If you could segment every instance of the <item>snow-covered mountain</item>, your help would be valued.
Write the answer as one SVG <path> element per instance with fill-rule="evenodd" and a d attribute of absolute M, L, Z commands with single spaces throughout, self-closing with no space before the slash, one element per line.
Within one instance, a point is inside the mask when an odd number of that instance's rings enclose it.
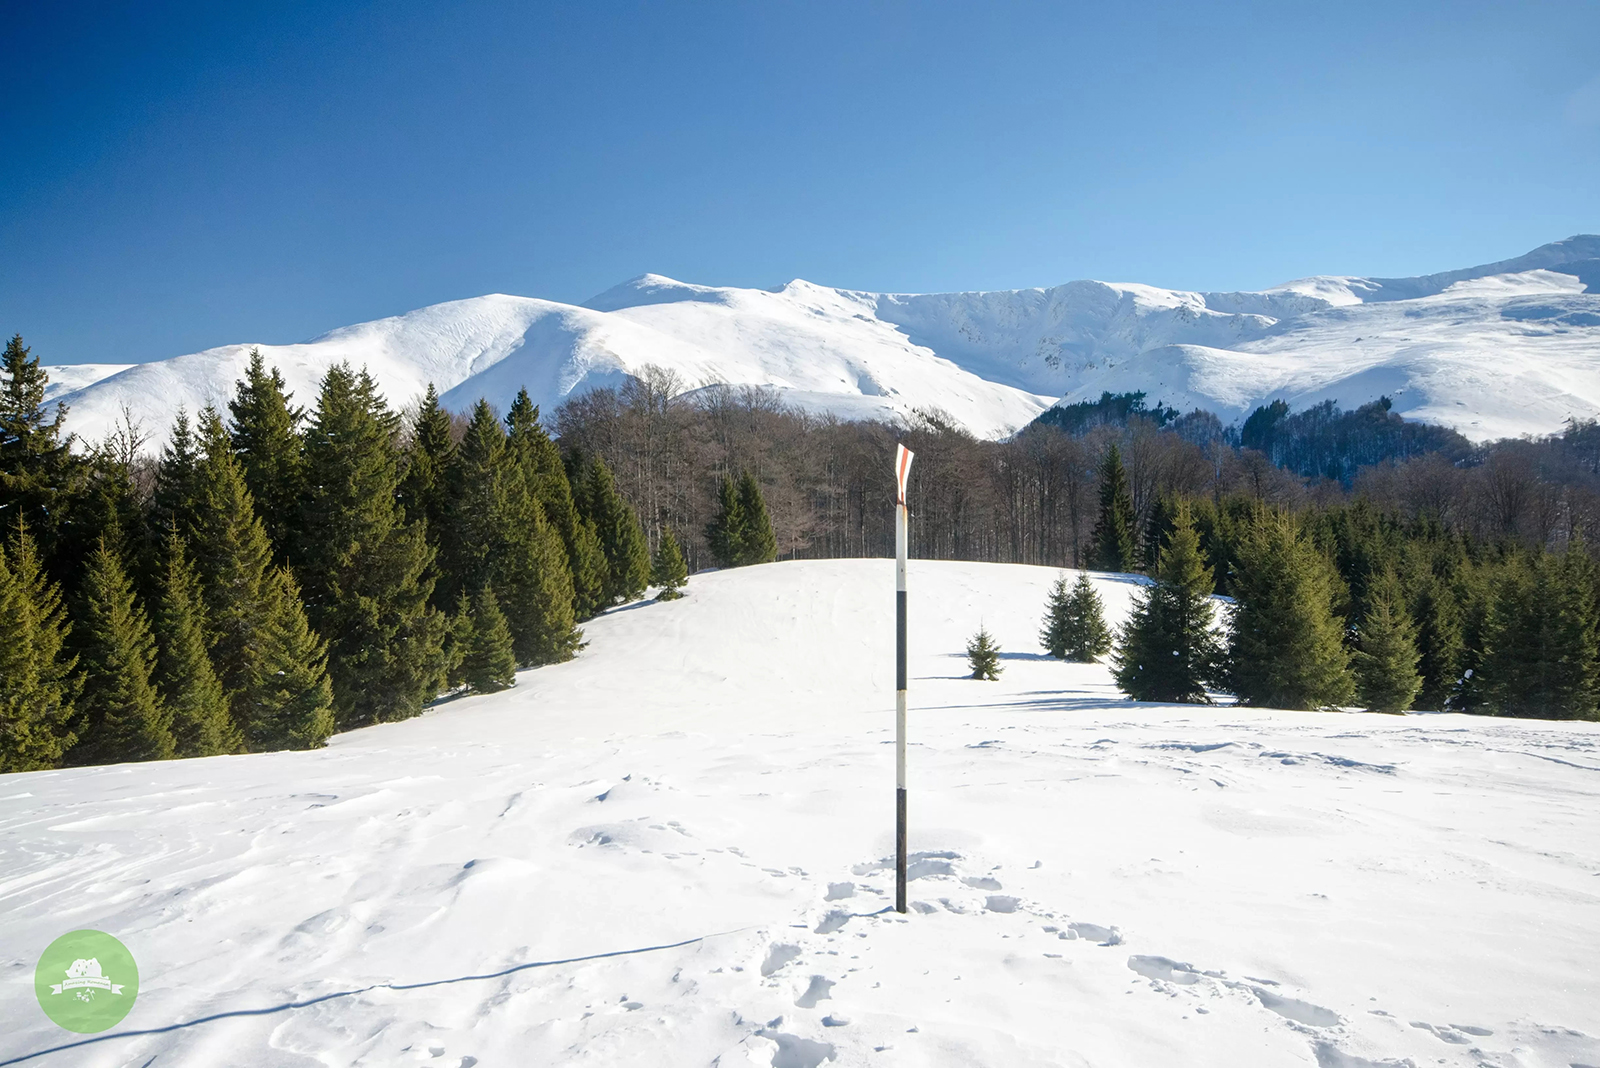
<path fill-rule="evenodd" d="M 835 289 L 797 280 L 775 290 L 704 287 L 646 274 L 577 306 L 504 294 L 459 300 L 337 330 L 300 344 L 258 346 L 304 404 L 327 368 L 341 359 L 370 370 L 394 405 L 407 404 L 433 382 L 456 409 L 484 397 L 502 406 L 524 385 L 547 412 L 573 393 L 618 382 L 652 364 L 674 371 L 689 388 L 717 382 L 772 387 L 793 404 L 850 418 L 903 416 L 917 409 L 940 408 L 980 436 L 998 438 L 1022 426 L 1055 401 L 1095 398 L 1103 391 L 1140 390 L 1177 408 L 1207 407 L 1229 421 L 1276 397 L 1298 408 L 1330 397 L 1349 407 L 1388 394 L 1401 414 L 1455 427 L 1474 439 L 1551 432 L 1567 418 L 1600 416 L 1600 235 L 1552 243 L 1514 260 L 1415 278 L 1312 277 L 1258 292 L 1204 293 L 1084 280 L 1046 289 L 904 296 Z M 107 434 L 125 406 L 159 437 L 179 408 L 224 403 L 253 346 L 247 342 L 138 366 L 83 365 L 50 369 L 69 386 L 52 397 L 69 405 L 69 428 L 91 441 Z"/>

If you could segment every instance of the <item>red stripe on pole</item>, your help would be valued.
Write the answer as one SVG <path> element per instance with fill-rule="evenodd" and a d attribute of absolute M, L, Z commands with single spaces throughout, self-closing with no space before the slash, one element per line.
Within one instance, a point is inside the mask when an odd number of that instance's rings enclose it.
<path fill-rule="evenodd" d="M 906 504 L 906 489 L 910 466 L 914 457 L 913 453 L 902 445 L 897 445 L 896 470 L 898 489 L 898 504 Z"/>

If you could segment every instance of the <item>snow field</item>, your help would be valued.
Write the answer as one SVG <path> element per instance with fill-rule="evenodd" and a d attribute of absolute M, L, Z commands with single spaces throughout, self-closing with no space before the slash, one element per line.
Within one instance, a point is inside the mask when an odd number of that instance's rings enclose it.
<path fill-rule="evenodd" d="M 826 560 L 697 574 L 682 601 L 625 605 L 586 626 L 590 646 L 572 663 L 521 673 L 513 691 L 447 702 L 420 719 L 338 735 L 327 750 L 35 773 L 0 778 L 1 1064 L 78 1041 L 43 1018 L 30 987 L 37 954 L 61 932 L 91 926 L 122 938 L 141 965 L 141 1000 L 111 1038 L 26 1060 L 43 1065 L 704 1065 L 818 1068 L 822 1065 L 1483 1065 L 1524 1068 L 1600 1063 L 1600 834 L 1600 727 L 1437 715 L 1389 716 L 1131 704 L 1118 698 L 1105 667 L 1048 661 L 1035 638 L 1052 568 L 911 562 L 910 914 L 885 912 L 893 897 L 893 562 Z M 1005 672 L 997 684 L 964 679 L 963 644 L 981 622 L 1003 645 Z M 1125 616 L 1137 578 L 1094 576 L 1113 622 Z"/>

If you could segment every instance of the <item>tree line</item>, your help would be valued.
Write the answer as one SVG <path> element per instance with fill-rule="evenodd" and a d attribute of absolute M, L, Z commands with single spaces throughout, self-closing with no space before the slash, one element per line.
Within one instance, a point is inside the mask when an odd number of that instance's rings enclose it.
<path fill-rule="evenodd" d="M 603 456 L 556 445 L 524 390 L 502 418 L 483 400 L 462 416 L 445 412 L 433 388 L 405 415 L 391 408 L 367 373 L 341 364 L 329 369 L 310 408 L 294 406 L 280 374 L 254 353 L 224 412 L 180 413 L 159 456 L 146 455 L 144 433 L 129 418 L 108 440 L 86 450 L 62 431 L 63 411 L 44 404 L 48 374 L 18 336 L 0 356 L 0 771 L 319 746 L 334 732 L 414 716 L 441 694 L 511 686 L 516 668 L 567 661 L 582 647 L 581 623 L 656 586 L 670 599 L 688 576 L 672 529 L 653 523 L 655 551 Z M 741 564 L 771 559 L 772 532 L 758 485 L 748 478 L 732 490 L 733 516 L 718 520 Z"/>

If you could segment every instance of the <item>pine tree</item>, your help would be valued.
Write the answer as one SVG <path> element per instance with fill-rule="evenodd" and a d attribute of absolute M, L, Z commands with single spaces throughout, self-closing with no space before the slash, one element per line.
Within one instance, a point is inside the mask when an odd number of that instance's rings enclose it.
<path fill-rule="evenodd" d="M 303 476 L 301 443 L 296 431 L 304 411 L 291 407 L 282 376 L 275 366 L 268 374 L 258 348 L 251 350 L 245 378 L 236 382 L 236 392 L 229 404 L 232 426 L 232 441 L 244 478 L 280 562 L 286 559 Z"/>
<path fill-rule="evenodd" d="M 712 556 L 719 566 L 725 568 L 736 566 L 740 561 L 745 538 L 746 523 L 742 504 L 735 483 L 731 477 L 725 475 L 719 484 L 718 501 L 718 510 L 706 530 L 708 546 Z"/>
<path fill-rule="evenodd" d="M 1228 666 L 1229 685 L 1242 703 L 1292 709 L 1314 709 L 1339 705 L 1349 700 L 1354 692 L 1340 624 L 1333 610 L 1337 577 L 1327 559 L 1313 546 L 1291 517 L 1277 513 L 1264 513 L 1245 530 L 1237 546 L 1237 562 L 1232 576 L 1235 604 L 1229 623 Z"/>
<path fill-rule="evenodd" d="M 513 470 L 508 473 L 505 503 L 507 521 L 503 529 L 503 539 L 493 567 L 493 584 L 503 592 L 517 662 L 528 666 L 569 661 L 581 645 L 581 632 L 575 629 L 574 600 L 567 554 L 555 529 L 546 521 L 542 507 Z"/>
<path fill-rule="evenodd" d="M 494 580 L 494 564 L 505 537 L 508 458 L 503 428 L 486 401 L 480 399 L 473 409 L 467 428 L 456 450 L 447 477 L 444 533 L 440 534 L 442 595 L 456 602 Z"/>
<path fill-rule="evenodd" d="M 74 671 L 78 660 L 64 649 L 70 629 L 59 588 L 46 577 L 25 523 L 18 517 L 8 552 L 0 552 L 0 773 L 37 770 L 56 766 L 78 738 L 71 728 L 81 681 Z"/>
<path fill-rule="evenodd" d="M 147 524 L 149 539 L 162 545 L 171 531 L 187 532 L 193 520 L 190 510 L 194 502 L 196 474 L 199 460 L 196 438 L 185 410 L 180 407 L 175 419 L 169 442 L 162 449 L 157 465 Z"/>
<path fill-rule="evenodd" d="M 575 617 L 579 620 L 590 618 L 603 608 L 606 562 L 594 525 L 583 522 L 573 487 L 559 449 L 539 423 L 539 411 L 523 388 L 517 395 L 507 416 L 507 443 L 526 472 L 546 518 L 561 538 L 566 554 L 573 591 Z"/>
<path fill-rule="evenodd" d="M 651 584 L 658 587 L 657 601 L 676 600 L 684 595 L 680 591 L 687 581 L 688 573 L 678 541 L 669 527 L 663 527 L 652 567 Z"/>
<path fill-rule="evenodd" d="M 135 602 L 133 587 L 116 555 L 102 543 L 89 559 L 84 584 L 84 651 L 80 661 L 84 689 L 78 705 L 83 738 L 69 755 L 73 763 L 100 764 L 166 759 L 173 756 L 172 715 L 152 683 L 157 653 L 145 615 Z"/>
<path fill-rule="evenodd" d="M 972 670 L 971 678 L 975 680 L 997 681 L 1002 669 L 999 662 L 1001 650 L 987 630 L 981 627 L 979 631 L 968 643 L 966 650 L 969 665 Z"/>
<path fill-rule="evenodd" d="M 1398 582 L 1393 572 L 1386 571 L 1368 581 L 1353 667 L 1356 677 L 1358 698 L 1370 712 L 1403 712 L 1410 708 L 1423 683 L 1417 669 L 1419 658 L 1415 640 L 1415 629 L 1407 613 Z"/>
<path fill-rule="evenodd" d="M 1218 677 L 1223 652 L 1212 628 L 1214 609 L 1210 597 L 1214 587 L 1212 571 L 1205 566 L 1187 503 L 1179 502 L 1172 511 L 1172 529 L 1158 557 L 1157 582 L 1137 595 L 1114 656 L 1116 685 L 1136 701 L 1208 703 L 1207 686 Z"/>
<path fill-rule="evenodd" d="M 1502 566 L 1487 623 L 1480 684 L 1487 710 L 1506 716 L 1558 719 L 1596 719 L 1600 687 L 1593 566 L 1580 546 L 1558 555 L 1542 553 L 1530 561 L 1514 557 Z"/>
<path fill-rule="evenodd" d="M 506 618 L 500 609 L 492 588 L 484 586 L 471 598 L 468 618 L 470 622 L 460 670 L 463 680 L 473 693 L 490 693 L 514 686 L 516 665 L 511 631 Z"/>
<path fill-rule="evenodd" d="M 585 496 L 589 512 L 587 516 L 594 524 L 606 562 L 605 598 L 608 604 L 619 604 L 639 598 L 648 583 L 650 568 L 648 545 L 636 514 L 617 492 L 611 470 L 600 457 L 594 457 L 590 462 Z"/>
<path fill-rule="evenodd" d="M 231 448 L 231 440 L 217 412 L 208 408 L 201 413 L 199 427 L 202 452 L 194 470 L 191 499 L 186 508 L 189 518 L 188 545 L 199 580 L 210 639 L 212 665 L 228 694 L 237 724 L 245 722 L 240 703 L 251 676 L 263 606 L 263 581 L 270 564 L 271 546 Z"/>
<path fill-rule="evenodd" d="M 1152 505 L 1142 541 L 1142 568 L 1147 574 L 1156 575 L 1160 566 L 1160 552 L 1166 548 L 1173 527 L 1175 515 L 1179 502 L 1173 498 L 1162 494 Z"/>
<path fill-rule="evenodd" d="M 77 493 L 83 465 L 70 451 L 71 436 L 62 437 L 62 427 L 68 408 L 58 404 L 52 418 L 46 419 L 45 398 L 48 374 L 16 334 L 0 355 L 0 523 L 12 530 L 20 517 L 54 560 L 59 527 L 69 512 L 67 505 Z"/>
<path fill-rule="evenodd" d="M 1105 622 L 1102 604 L 1085 574 L 1081 572 L 1070 590 L 1064 576 L 1057 579 L 1050 591 L 1044 623 L 1040 636 L 1041 642 L 1052 656 L 1077 662 L 1091 662 L 1111 649 L 1111 634 Z"/>
<path fill-rule="evenodd" d="M 432 554 L 420 524 L 406 522 L 399 505 L 400 457 L 396 442 L 398 424 L 366 371 L 356 374 L 343 363 L 328 370 L 304 440 L 306 494 L 301 501 L 297 559 L 312 627 L 329 641 L 328 669 L 340 728 L 414 717 L 443 685 L 446 619 L 429 604 L 433 591 Z"/>
<path fill-rule="evenodd" d="M 263 577 L 258 645 L 241 701 L 244 733 L 249 750 L 256 752 L 321 748 L 335 729 L 333 691 L 328 674 L 326 647 L 310 629 L 302 604 L 301 593 L 291 574 L 281 567 L 272 569 Z"/>
<path fill-rule="evenodd" d="M 187 559 L 182 538 L 170 532 L 165 547 L 158 605 L 153 622 L 158 648 L 156 688 L 172 714 L 172 732 L 177 756 L 190 757 L 239 752 L 244 742 L 233 722 L 227 696 L 209 660 L 199 580 Z"/>
<path fill-rule="evenodd" d="M 776 559 L 776 544 L 775 537 L 758 481 L 750 471 L 746 470 L 742 474 L 738 489 L 739 504 L 743 519 L 743 525 L 737 553 L 737 563 L 743 565 L 766 563 Z"/>
<path fill-rule="evenodd" d="M 1091 567 L 1100 571 L 1124 572 L 1133 568 L 1135 559 L 1135 515 L 1130 491 L 1118 447 L 1113 443 L 1108 449 L 1100 469 L 1099 512 L 1092 536 Z"/>
<path fill-rule="evenodd" d="M 1413 705 L 1441 712 L 1448 707 L 1463 669 L 1464 649 L 1462 614 L 1450 584 L 1429 574 L 1418 583 L 1412 603 L 1412 613 L 1417 625 L 1416 645 L 1419 653 L 1418 670 L 1423 680 Z"/>
<path fill-rule="evenodd" d="M 405 454 L 404 475 L 396 492 L 407 522 L 423 525 L 429 546 L 435 550 L 435 568 L 441 571 L 447 558 L 443 544 L 449 530 L 449 474 L 455 464 L 456 448 L 452 434 L 450 416 L 441 406 L 435 386 L 430 382 L 420 406 L 412 421 L 410 438 Z M 441 577 L 435 580 L 434 605 L 442 609 L 452 603 L 447 594 L 446 583 Z"/>

